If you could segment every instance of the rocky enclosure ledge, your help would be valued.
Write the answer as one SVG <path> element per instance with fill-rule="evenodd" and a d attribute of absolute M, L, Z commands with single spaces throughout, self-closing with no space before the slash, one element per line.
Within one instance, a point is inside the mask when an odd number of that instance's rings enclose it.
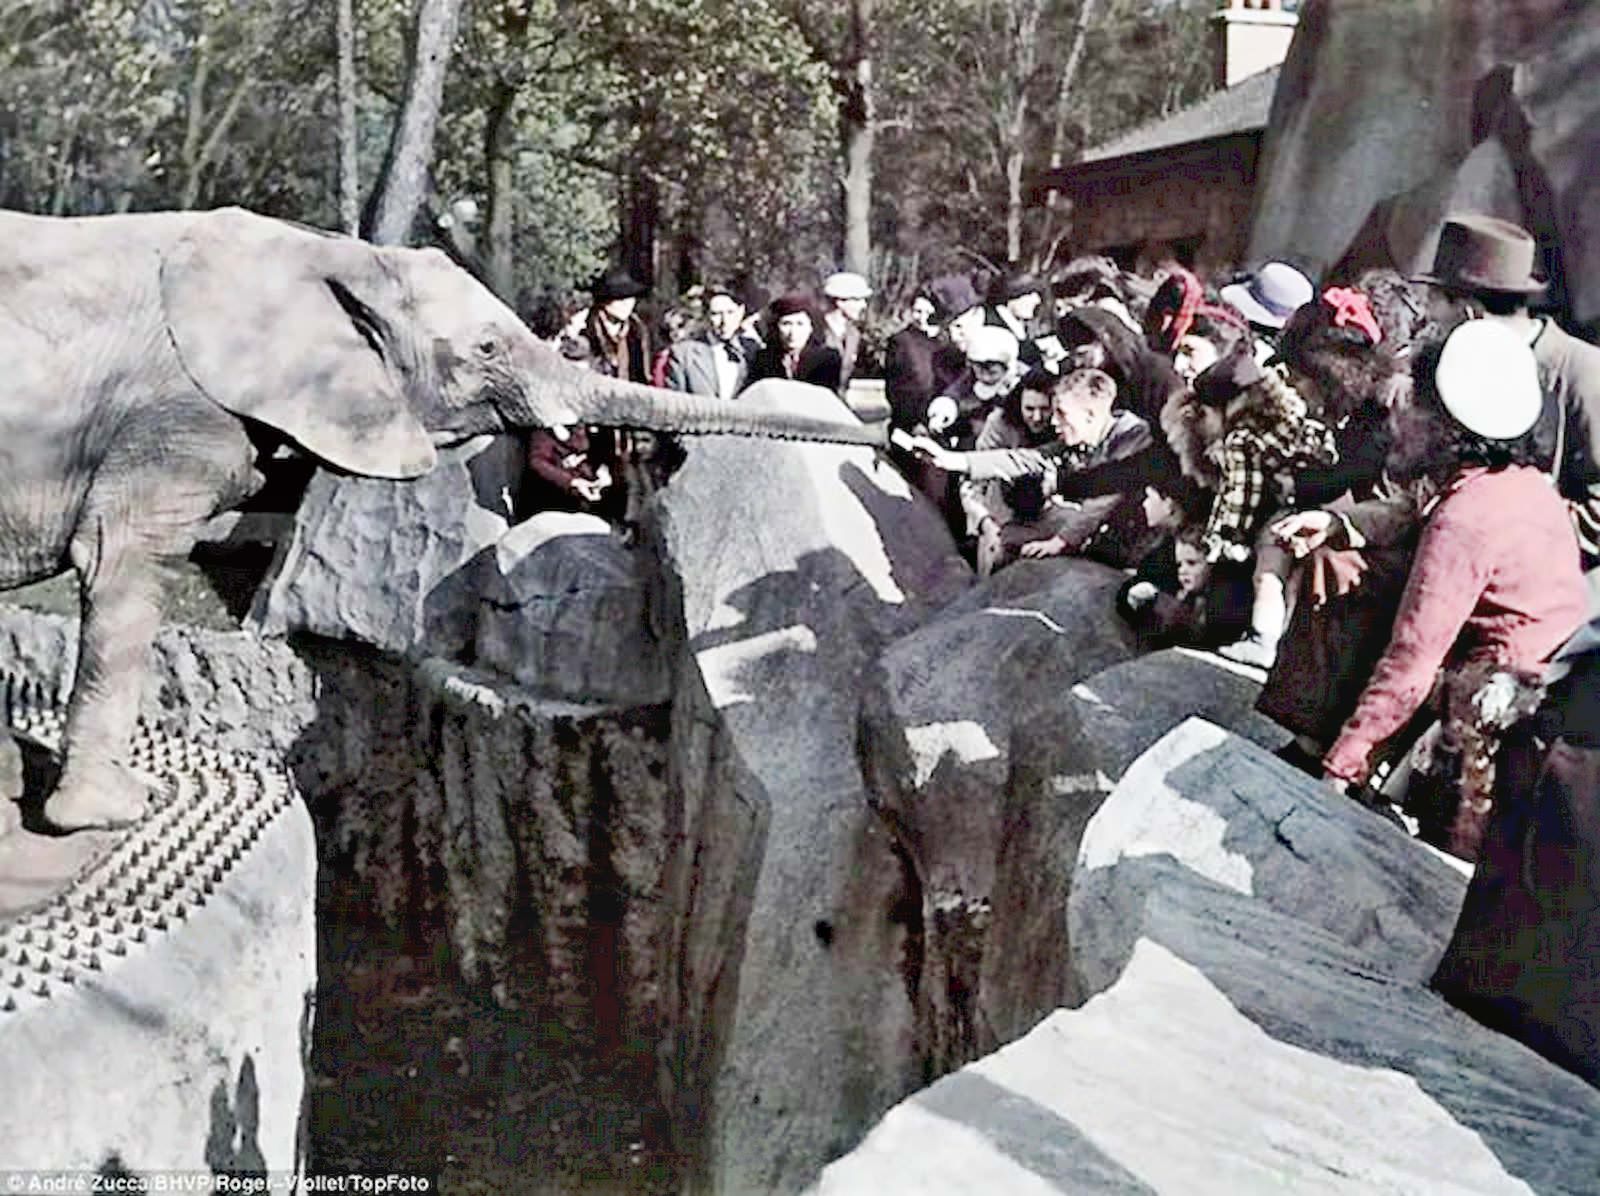
<path fill-rule="evenodd" d="M 868 450 L 708 438 L 691 443 L 684 467 L 655 500 L 640 547 L 626 548 L 591 525 L 541 517 L 506 532 L 497 509 L 517 456 L 483 444 L 402 495 L 348 478 L 313 486 L 256 612 L 280 620 L 288 641 L 169 628 L 158 641 L 144 712 L 152 728 L 197 728 L 220 747 L 278 753 L 305 793 L 322 862 L 355 881 L 371 912 L 435 946 L 493 1001 L 533 1007 L 608 1045 L 654 1052 L 659 1088 L 695 1192 L 796 1192 L 822 1178 L 827 1190 L 905 1189 L 929 1158 L 948 1179 L 978 1173 L 986 1190 L 1029 1190 L 1025 1174 L 1070 1191 L 1157 1189 L 1173 1181 L 1143 1150 L 1140 1123 L 1095 1121 L 1094 1103 L 1149 1102 L 1159 1130 L 1222 1146 L 1219 1127 L 1286 1126 L 1293 1142 L 1235 1144 L 1240 1182 L 1281 1163 L 1297 1175 L 1343 1172 L 1404 1187 L 1448 1153 L 1479 1188 L 1513 1174 L 1562 1179 L 1495 1127 L 1539 1118 L 1538 1151 L 1567 1149 L 1560 1108 L 1589 1109 L 1571 1078 L 1464 1021 L 1422 990 L 1461 899 L 1462 880 L 1392 829 L 1260 755 L 1284 734 L 1252 712 L 1257 677 L 1208 655 L 1176 650 L 1136 658 L 1109 608 L 1118 574 L 1087 561 L 1024 562 L 975 585 L 935 511 Z M 403 500 L 406 510 L 444 512 L 474 533 L 422 554 L 394 586 L 359 558 Z M 12 611 L 0 618 L 0 655 L 61 696 L 72 666 L 69 622 Z M 1372 1137 L 1334 1142 L 1332 1093 L 1394 1109 L 1426 1141 L 1410 1155 Z M 1124 1052 L 1160 1092 L 1126 1088 L 1090 1049 L 1104 1027 L 1125 1024 Z M 1028 1069 L 1084 1068 L 1070 1097 L 1026 1086 L 985 1054 Z M 935 1123 L 949 1132 L 908 1160 L 896 1134 Z M 1188 727 L 1178 741 L 1162 738 L 1195 713 L 1238 735 Z M 1439 1025 L 1461 1039 L 1466 1056 L 1439 1046 Z M 1317 1096 L 1296 1105 L 1300 1070 Z M 1355 1075 L 1370 1048 L 1379 1078 Z"/>

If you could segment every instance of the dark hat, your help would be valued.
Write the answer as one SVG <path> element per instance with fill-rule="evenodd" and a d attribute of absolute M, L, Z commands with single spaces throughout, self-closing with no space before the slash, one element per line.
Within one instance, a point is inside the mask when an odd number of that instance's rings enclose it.
<path fill-rule="evenodd" d="M 1528 231 L 1508 221 L 1480 214 L 1461 214 L 1449 217 L 1442 228 L 1431 272 L 1419 276 L 1414 280 L 1457 291 L 1526 294 L 1542 292 L 1547 284 L 1533 272 L 1538 253 L 1536 241 Z"/>
<path fill-rule="evenodd" d="M 1194 381 L 1193 388 L 1194 400 L 1201 406 L 1219 408 L 1262 380 L 1265 376 L 1264 371 L 1247 349 L 1242 346 L 1204 370 Z"/>
<path fill-rule="evenodd" d="M 1292 315 L 1280 333 L 1276 347 L 1265 363 L 1269 366 L 1286 363 L 1302 368 L 1309 360 L 1326 353 L 1368 353 L 1384 342 L 1384 335 L 1368 295 L 1357 287 L 1331 287 L 1324 291 L 1319 300 L 1302 306 Z"/>
<path fill-rule="evenodd" d="M 998 305 L 1028 294 L 1041 292 L 1044 286 L 1035 275 L 1025 272 L 1013 272 L 998 276 L 989 288 L 989 302 Z"/>
<path fill-rule="evenodd" d="M 596 303 L 607 303 L 618 299 L 639 298 L 649 293 L 649 288 L 635 279 L 621 265 L 609 268 L 600 275 L 591 286 L 591 295 Z"/>
<path fill-rule="evenodd" d="M 714 281 L 704 285 L 702 292 L 702 298 L 708 304 L 712 298 L 720 296 L 728 298 L 742 306 L 746 306 L 746 301 L 744 289 L 730 281 Z"/>
<path fill-rule="evenodd" d="M 752 281 L 746 283 L 735 297 L 740 299 L 748 312 L 758 312 L 767 305 L 771 298 L 771 294 L 768 289 L 756 282 Z"/>
<path fill-rule="evenodd" d="M 979 305 L 980 298 L 969 277 L 965 275 L 954 274 L 937 277 L 926 284 L 924 291 L 938 309 L 941 319 L 955 317 Z"/>
<path fill-rule="evenodd" d="M 814 306 L 810 296 L 800 292 L 790 292 L 773 300 L 769 308 L 772 319 L 777 320 L 795 314 L 814 315 Z"/>

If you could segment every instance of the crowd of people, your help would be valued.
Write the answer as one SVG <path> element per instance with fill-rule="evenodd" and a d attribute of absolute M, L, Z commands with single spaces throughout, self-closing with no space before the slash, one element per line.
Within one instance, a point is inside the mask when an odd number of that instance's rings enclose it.
<path fill-rule="evenodd" d="M 1216 289 L 1175 263 L 1151 279 L 1131 276 L 1106 258 L 1079 259 L 1053 279 L 1002 273 L 980 291 L 969 276 L 936 277 L 916 292 L 906 324 L 881 342 L 862 324 L 872 293 L 864 277 L 838 272 L 812 294 L 759 298 L 727 285 L 700 287 L 653 338 L 636 310 L 645 288 L 619 271 L 598 279 L 588 309 L 530 321 L 571 359 L 628 378 L 733 401 L 754 381 L 777 376 L 815 384 L 819 402 L 837 402 L 860 379 L 882 379 L 898 464 L 940 509 L 981 575 L 1023 559 L 1079 554 L 1128 571 L 1116 608 L 1149 646 L 1189 644 L 1268 671 L 1259 707 L 1296 735 L 1284 758 L 1359 796 L 1433 723 L 1407 802 L 1424 838 L 1472 859 L 1488 813 L 1495 738 L 1536 691 L 1545 666 L 1587 618 L 1600 564 L 1600 352 L 1534 308 L 1542 289 L 1535 240 L 1515 224 L 1465 213 L 1444 224 L 1432 271 L 1414 280 L 1384 269 L 1320 288 L 1292 265 L 1276 261 Z M 659 459 L 663 447 L 535 435 L 529 453 L 545 504 L 626 516 L 606 503 L 631 461 Z"/>

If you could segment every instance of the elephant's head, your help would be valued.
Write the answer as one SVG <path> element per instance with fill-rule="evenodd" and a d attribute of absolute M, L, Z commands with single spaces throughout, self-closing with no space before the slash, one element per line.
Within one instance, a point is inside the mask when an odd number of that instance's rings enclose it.
<path fill-rule="evenodd" d="M 321 460 L 351 473 L 390 478 L 416 477 L 432 467 L 435 445 L 516 427 L 554 427 L 587 423 L 687 433 L 728 433 L 868 444 L 881 443 L 881 430 L 864 426 L 841 405 L 798 383 L 764 383 L 733 404 L 626 383 L 572 367 L 534 337 L 507 306 L 439 251 L 382 248 L 232 209 L 197 215 L 162 258 L 161 292 L 168 335 L 189 378 L 216 403 L 235 414 L 275 429 Z"/>

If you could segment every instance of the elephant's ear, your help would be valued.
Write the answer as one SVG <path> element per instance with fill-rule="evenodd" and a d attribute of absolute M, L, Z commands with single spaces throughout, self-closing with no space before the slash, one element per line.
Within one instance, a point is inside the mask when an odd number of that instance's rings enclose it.
<path fill-rule="evenodd" d="M 430 470 L 436 457 L 428 434 L 406 403 L 402 376 L 382 355 L 389 338 L 378 310 L 395 310 L 378 295 L 397 287 L 370 246 L 352 239 L 323 235 L 238 209 L 200 214 L 163 256 L 160 285 L 167 329 L 184 369 L 202 392 L 230 413 L 273 427 L 313 455 L 344 471 L 373 477 L 412 478 Z"/>

